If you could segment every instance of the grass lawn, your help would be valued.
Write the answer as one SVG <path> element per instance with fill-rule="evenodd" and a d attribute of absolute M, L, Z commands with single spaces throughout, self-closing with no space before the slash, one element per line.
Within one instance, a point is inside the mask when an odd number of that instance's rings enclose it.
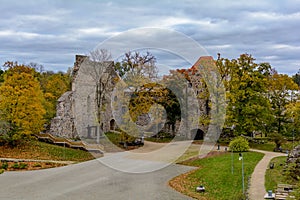
<path fill-rule="evenodd" d="M 261 150 L 268 151 L 273 151 L 276 146 L 274 142 L 266 142 L 268 143 L 260 144 L 254 143 L 250 143 L 250 148 Z"/>
<path fill-rule="evenodd" d="M 0 153 L 1 151 L 0 157 L 8 158 L 31 159 L 49 160 L 70 161 L 79 161 L 77 162 L 84 161 L 85 161 L 93 159 L 95 158 L 88 152 L 82 150 L 78 150 L 69 148 L 66 147 L 66 148 L 59 146 L 42 142 L 35 140 L 27 140 L 29 141 L 24 141 L 23 144 L 18 146 L 14 148 L 10 148 L 5 146 L 0 146 Z"/>
<path fill-rule="evenodd" d="M 184 154 L 177 159 L 176 163 L 180 163 L 192 158 L 197 156 L 199 155 L 199 151 L 200 149 L 199 145 L 191 144 L 187 150 L 186 150 Z M 201 140 L 201 143 L 199 142 L 197 143 L 201 144 L 203 142 Z"/>
<path fill-rule="evenodd" d="M 254 149 L 256 149 L 268 151 L 273 151 L 276 146 L 274 142 L 270 141 L 267 142 L 262 144 L 254 143 L 250 143 L 250 147 Z M 290 150 L 289 151 L 293 149 L 293 145 L 294 147 L 300 144 L 300 141 L 296 140 L 294 141 L 294 145 L 292 141 L 285 141 L 282 145 L 282 149 L 286 150 Z"/>
<path fill-rule="evenodd" d="M 105 147 L 106 151 L 114 151 L 127 150 L 131 150 L 141 147 L 137 145 L 128 145 L 126 149 L 124 146 L 124 144 L 120 144 L 120 142 L 125 142 L 121 140 L 123 139 L 122 138 L 121 134 L 117 133 L 110 132 L 106 132 L 105 134 L 106 138 L 104 138 L 99 142 Z M 136 138 L 131 136 L 127 136 L 130 137 L 129 141 L 134 142 L 134 141 Z"/>
<path fill-rule="evenodd" d="M 242 188 L 242 161 L 239 161 L 239 157 L 238 153 L 230 154 L 232 153 L 225 153 L 225 154 L 213 157 L 208 157 L 203 159 L 199 159 L 191 161 L 187 161 L 182 163 L 187 165 L 199 167 L 199 168 L 191 172 L 176 177 L 169 182 L 170 186 L 171 186 L 178 191 L 187 195 L 198 199 L 213 200 L 239 200 L 243 199 Z M 256 165 L 262 158 L 263 154 L 255 152 L 247 152 L 243 154 L 244 160 L 245 188 L 247 188 L 248 178 L 252 173 Z M 199 193 L 195 191 L 195 188 L 200 185 L 203 185 L 206 190 L 204 193 Z M 232 172 L 232 157 L 233 159 L 233 175 Z"/>
<path fill-rule="evenodd" d="M 265 187 L 267 191 L 272 189 L 273 193 L 277 188 L 277 184 L 284 183 L 288 183 L 288 181 L 283 174 L 283 170 L 287 159 L 286 155 L 281 157 L 277 157 L 272 159 L 271 162 L 274 163 L 274 168 L 272 169 L 267 169 L 265 176 Z"/>
<path fill-rule="evenodd" d="M 105 135 L 110 142 L 120 147 L 122 146 L 118 143 L 122 140 L 121 139 L 120 134 L 115 133 L 111 132 L 106 132 Z M 102 139 L 104 140 L 100 140 L 100 142 L 106 142 L 106 139 Z"/>

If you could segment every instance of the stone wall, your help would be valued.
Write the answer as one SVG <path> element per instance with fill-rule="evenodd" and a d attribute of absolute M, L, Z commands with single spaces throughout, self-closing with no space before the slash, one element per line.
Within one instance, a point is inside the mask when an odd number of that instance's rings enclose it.
<path fill-rule="evenodd" d="M 58 99 L 56 110 L 57 110 L 56 117 L 52 118 L 51 125 L 49 133 L 56 136 L 59 136 L 67 138 L 76 138 L 77 136 L 76 130 L 74 125 L 73 106 L 73 91 L 69 91 L 65 93 Z"/>
<path fill-rule="evenodd" d="M 111 103 L 111 98 L 115 82 L 116 74 L 113 69 L 114 63 L 112 62 L 107 62 L 110 68 L 105 73 L 109 74 L 111 78 L 110 84 L 110 88 L 106 93 L 103 109 L 101 115 L 101 120 L 100 125 L 97 121 L 95 112 L 96 106 L 95 100 L 96 90 L 95 80 L 92 75 L 82 71 L 83 67 L 86 63 L 85 62 L 88 56 L 76 55 L 76 59 L 74 65 L 72 75 L 72 91 L 68 91 L 59 98 L 57 106 L 57 112 L 56 117 L 52 119 L 51 124 L 50 133 L 54 135 L 69 138 L 75 138 L 79 136 L 81 138 L 89 137 L 93 136 L 94 137 L 100 132 L 99 134 L 110 130 L 114 130 L 117 126 L 116 124 L 117 120 L 112 115 Z M 192 134 L 190 130 L 199 129 L 205 132 L 209 129 L 207 125 L 200 124 L 197 116 L 202 115 L 208 115 L 207 102 L 205 99 L 201 98 L 196 101 L 192 101 L 204 91 L 204 88 L 201 76 L 194 67 L 188 70 L 190 80 L 190 84 L 187 88 L 188 95 L 193 95 L 193 98 L 187 99 L 188 114 L 188 118 L 180 121 L 176 121 L 175 128 L 174 126 L 166 123 L 162 131 L 164 131 L 179 135 L 186 136 L 191 139 Z M 186 121 L 189 123 L 188 127 L 186 127 Z"/>
<path fill-rule="evenodd" d="M 113 118 L 111 113 L 110 104 L 110 99 L 108 96 L 103 104 L 106 109 L 102 111 L 101 116 L 102 120 L 101 124 L 97 124 L 96 113 L 96 106 L 95 102 L 96 94 L 96 89 L 95 82 L 89 73 L 82 73 L 81 66 L 86 64 L 87 56 L 76 55 L 76 59 L 74 65 L 72 75 L 72 91 L 69 91 L 63 94 L 57 101 L 56 116 L 52 119 L 49 133 L 53 135 L 69 138 L 74 138 L 78 137 L 82 138 L 90 136 L 96 137 L 97 134 L 101 134 L 115 128 L 115 126 L 112 122 Z M 113 67 L 113 62 L 111 62 L 109 67 Z M 108 74 L 112 72 L 112 70 L 108 70 Z"/>

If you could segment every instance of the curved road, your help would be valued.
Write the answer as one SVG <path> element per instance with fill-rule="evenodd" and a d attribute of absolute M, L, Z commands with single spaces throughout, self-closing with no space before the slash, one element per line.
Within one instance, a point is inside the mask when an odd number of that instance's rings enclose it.
<path fill-rule="evenodd" d="M 99 159 L 63 167 L 42 170 L 21 172 L 6 172 L 0 175 L 0 200 L 31 200 L 35 199 L 42 200 L 70 200 L 103 200 L 114 200 L 118 199 L 131 200 L 139 199 L 148 200 L 183 200 L 191 198 L 179 193 L 168 186 L 168 181 L 172 178 L 195 168 L 172 164 L 162 169 L 152 172 L 136 174 L 117 171 L 102 164 L 101 159 L 109 162 L 110 158 L 114 162 L 118 161 L 120 166 L 124 165 L 128 168 L 134 169 L 138 167 L 145 168 L 152 165 L 156 166 L 159 161 L 155 160 L 148 160 L 126 157 L 126 152 L 120 152 Z"/>
<path fill-rule="evenodd" d="M 252 175 L 251 176 L 250 187 L 248 191 L 250 200 L 264 200 L 264 195 L 266 194 L 266 190 L 264 185 L 265 183 L 265 177 L 266 169 L 267 169 L 272 158 L 282 156 L 287 156 L 287 154 L 258 150 L 251 149 L 251 151 L 255 151 L 257 152 L 264 153 L 265 154 L 261 161 L 257 164 Z"/>

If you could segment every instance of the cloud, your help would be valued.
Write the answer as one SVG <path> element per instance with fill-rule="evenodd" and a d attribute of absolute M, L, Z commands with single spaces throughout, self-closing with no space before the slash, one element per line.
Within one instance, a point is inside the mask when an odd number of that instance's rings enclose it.
<path fill-rule="evenodd" d="M 298 55 L 300 44 L 299 36 L 300 32 L 299 22 L 300 18 L 300 1 L 287 0 L 283 2 L 270 0 L 264 1 L 257 0 L 251 1 L 229 1 L 225 3 L 221 0 L 201 2 L 195 0 L 179 1 L 125 1 L 85 1 L 81 0 L 70 2 L 71 1 L 47 0 L 38 1 L 31 0 L 25 1 L 7 0 L 2 3 L 0 9 L 1 14 L 0 25 L 0 62 L 3 63 L 7 60 L 15 60 L 28 63 L 34 61 L 44 65 L 47 70 L 65 70 L 73 64 L 75 54 L 86 54 L 93 49 L 100 43 L 111 37 L 131 29 L 143 27 L 152 27 L 165 28 L 182 32 L 196 41 L 205 48 L 214 58 L 219 52 L 223 57 L 236 58 L 243 53 L 250 53 L 260 62 L 268 62 L 282 73 L 294 74 L 298 71 L 300 62 Z M 123 37 L 123 41 L 118 41 L 119 45 L 138 42 L 140 35 L 134 35 Z M 155 36 L 165 44 L 176 43 L 180 44 L 176 39 L 154 35 L 148 35 L 152 42 Z M 166 56 L 165 61 L 171 62 L 174 67 L 174 62 Z M 145 36 L 151 33 L 139 32 Z"/>

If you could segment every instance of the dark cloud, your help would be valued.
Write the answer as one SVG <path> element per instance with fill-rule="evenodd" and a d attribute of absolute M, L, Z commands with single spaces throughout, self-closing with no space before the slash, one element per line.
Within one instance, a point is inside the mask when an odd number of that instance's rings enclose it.
<path fill-rule="evenodd" d="M 3 0 L 0 9 L 1 14 L 0 25 L 0 62 L 3 63 L 7 60 L 15 60 L 26 63 L 37 62 L 44 65 L 47 70 L 65 70 L 73 64 L 75 54 L 86 54 L 94 48 L 101 42 L 110 37 L 133 28 L 146 27 L 158 27 L 176 30 L 185 34 L 196 41 L 215 57 L 219 53 L 228 58 L 236 58 L 243 53 L 250 53 L 260 62 L 268 62 L 281 73 L 295 74 L 299 68 L 300 60 L 298 54 L 300 47 L 299 39 L 300 31 L 299 23 L 300 19 L 300 2 L 291 0 L 283 1 L 224 1 L 223 0 L 205 1 L 188 0 L 184 1 L 84 1 L 63 1 L 55 0 L 29 1 Z M 136 41 L 138 35 L 127 36 L 126 41 L 119 41 L 125 45 L 127 41 Z M 170 62 L 172 67 L 177 64 L 167 54 L 164 62 Z M 166 44 L 174 42 L 180 44 L 171 38 L 165 38 L 162 42 Z"/>

